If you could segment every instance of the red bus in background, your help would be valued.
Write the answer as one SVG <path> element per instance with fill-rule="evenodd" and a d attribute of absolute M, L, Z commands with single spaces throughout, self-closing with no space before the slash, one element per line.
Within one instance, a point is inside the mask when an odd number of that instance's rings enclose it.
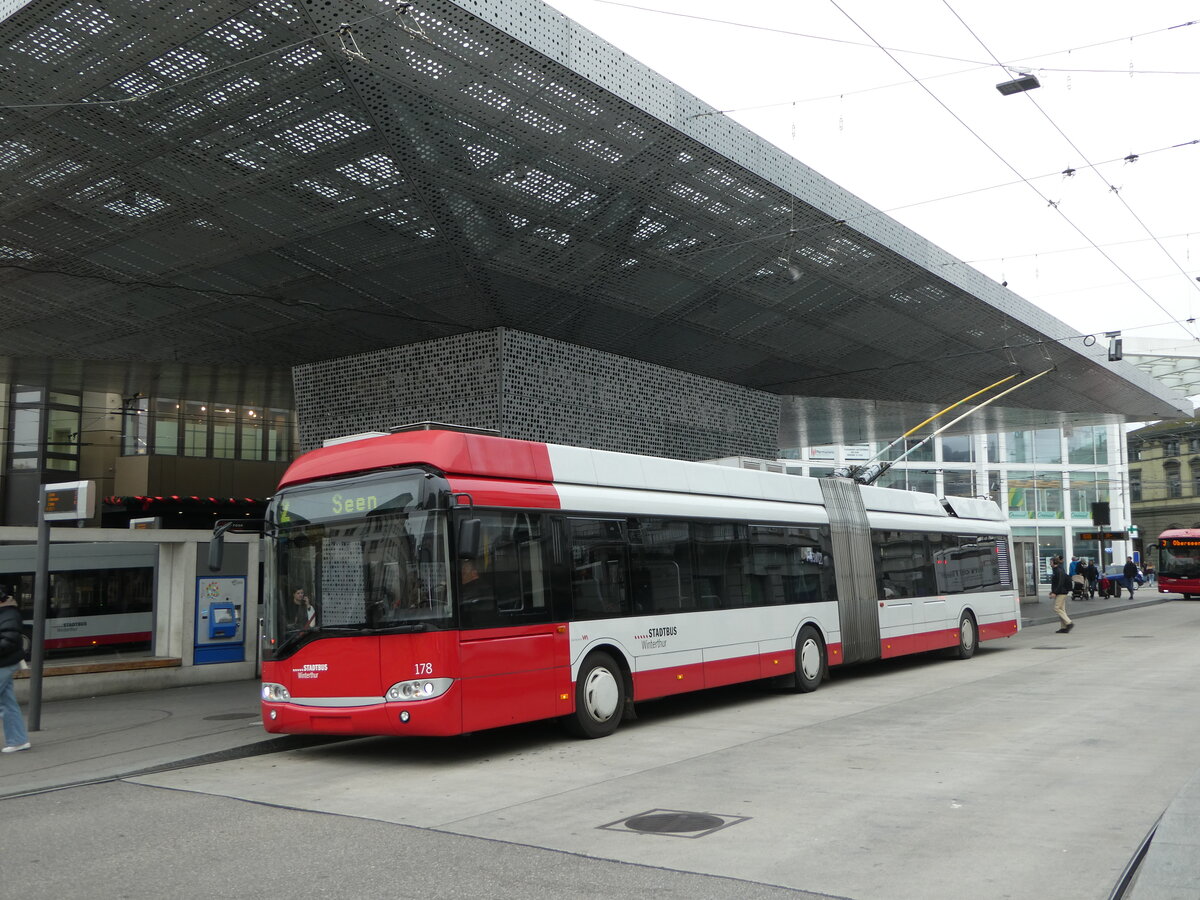
<path fill-rule="evenodd" d="M 599 737 L 614 731 L 633 703 L 719 685 L 763 679 L 810 692 L 838 665 L 939 649 L 966 659 L 982 640 L 1013 635 L 1021 626 L 1012 575 L 1007 526 L 996 504 L 734 468 L 509 439 L 437 426 L 341 442 L 303 455 L 288 469 L 268 510 L 262 702 L 263 723 L 270 732 L 378 735 L 450 735 L 557 716 L 580 736 Z"/>
<path fill-rule="evenodd" d="M 1170 529 L 1161 533 L 1158 540 L 1158 557 L 1156 569 L 1158 592 L 1182 594 L 1187 599 L 1200 595 L 1200 529 Z"/>

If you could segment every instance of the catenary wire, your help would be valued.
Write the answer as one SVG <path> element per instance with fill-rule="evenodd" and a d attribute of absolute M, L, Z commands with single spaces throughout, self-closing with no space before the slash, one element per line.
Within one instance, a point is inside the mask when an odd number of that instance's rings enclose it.
<path fill-rule="evenodd" d="M 1195 338 L 1195 334 L 1184 325 L 1110 256 L 1076 223 L 1060 209 L 1058 204 L 1050 200 L 996 149 L 956 113 L 884 46 L 876 41 L 877 46 L 940 106 L 978 141 L 1000 162 L 1013 173 L 1068 225 L 1076 232 L 1148 299 L 1170 316 L 1190 337 Z M 834 0 L 830 0 L 831 4 L 868 37 L 875 41 L 872 35 Z"/>
<path fill-rule="evenodd" d="M 1184 275 L 1188 284 L 1195 290 L 1200 291 L 1200 284 L 1193 280 L 1125 199 L 1118 190 L 1108 185 L 1121 204 L 1180 273 Z M 1086 155 L 1031 95 L 1026 90 L 1025 97 L 1079 156 L 1086 163 L 1086 167 L 1099 177 L 1096 167 L 1089 161 Z M 991 56 L 997 59 L 984 42 L 953 8 L 948 0 L 943 0 L 943 4 Z M 1176 318 L 1176 323 L 1195 340 L 1200 341 L 1200 337 Z M 1143 291 L 1157 306 L 1169 315 L 1173 315 L 1154 297 L 1147 292 Z M 1105 254 L 1115 266 L 1115 261 Z"/>

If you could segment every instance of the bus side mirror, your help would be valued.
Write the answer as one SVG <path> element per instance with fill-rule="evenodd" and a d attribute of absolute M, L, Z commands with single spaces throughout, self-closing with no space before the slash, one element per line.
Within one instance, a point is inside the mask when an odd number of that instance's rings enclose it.
<path fill-rule="evenodd" d="M 480 541 L 481 521 L 477 518 L 459 520 L 457 540 L 457 554 L 459 559 L 474 559 L 478 556 Z"/>

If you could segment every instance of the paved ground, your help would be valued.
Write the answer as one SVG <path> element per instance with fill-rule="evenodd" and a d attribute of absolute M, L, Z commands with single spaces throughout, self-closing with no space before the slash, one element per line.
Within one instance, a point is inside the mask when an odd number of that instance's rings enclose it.
<path fill-rule="evenodd" d="M 0 799 L 12 799 L 65 785 L 102 784 L 121 777 L 291 749 L 315 748 L 326 742 L 315 739 L 271 736 L 262 730 L 258 715 L 258 687 L 256 682 L 236 682 L 45 703 L 42 712 L 42 730 L 32 734 L 33 751 L 0 757 Z M 1165 813 L 1131 896 L 1137 900 L 1164 900 L 1200 895 L 1200 776 L 1191 780 Z M 1072 604 L 1068 613 L 1079 622 L 1075 635 L 1086 631 L 1088 617 L 1165 602 L 1172 598 L 1143 589 L 1131 599 L 1086 601 Z M 1029 628 L 1056 620 L 1048 597 L 1023 607 L 1023 622 Z"/>

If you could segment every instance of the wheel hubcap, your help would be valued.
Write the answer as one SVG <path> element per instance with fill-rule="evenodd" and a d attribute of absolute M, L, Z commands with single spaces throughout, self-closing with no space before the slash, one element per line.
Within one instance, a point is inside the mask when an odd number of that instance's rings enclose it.
<path fill-rule="evenodd" d="M 584 700 L 586 709 L 591 718 L 599 722 L 608 721 L 616 712 L 619 698 L 618 686 L 615 678 L 609 670 L 604 668 L 594 669 L 587 675 L 584 686 Z"/>
<path fill-rule="evenodd" d="M 810 681 L 820 676 L 820 651 L 816 641 L 809 639 L 802 644 L 800 656 L 801 670 L 804 677 Z"/>
<path fill-rule="evenodd" d="M 962 646 L 966 649 L 973 647 L 975 638 L 974 625 L 972 621 L 968 618 L 963 621 L 961 629 Z"/>

